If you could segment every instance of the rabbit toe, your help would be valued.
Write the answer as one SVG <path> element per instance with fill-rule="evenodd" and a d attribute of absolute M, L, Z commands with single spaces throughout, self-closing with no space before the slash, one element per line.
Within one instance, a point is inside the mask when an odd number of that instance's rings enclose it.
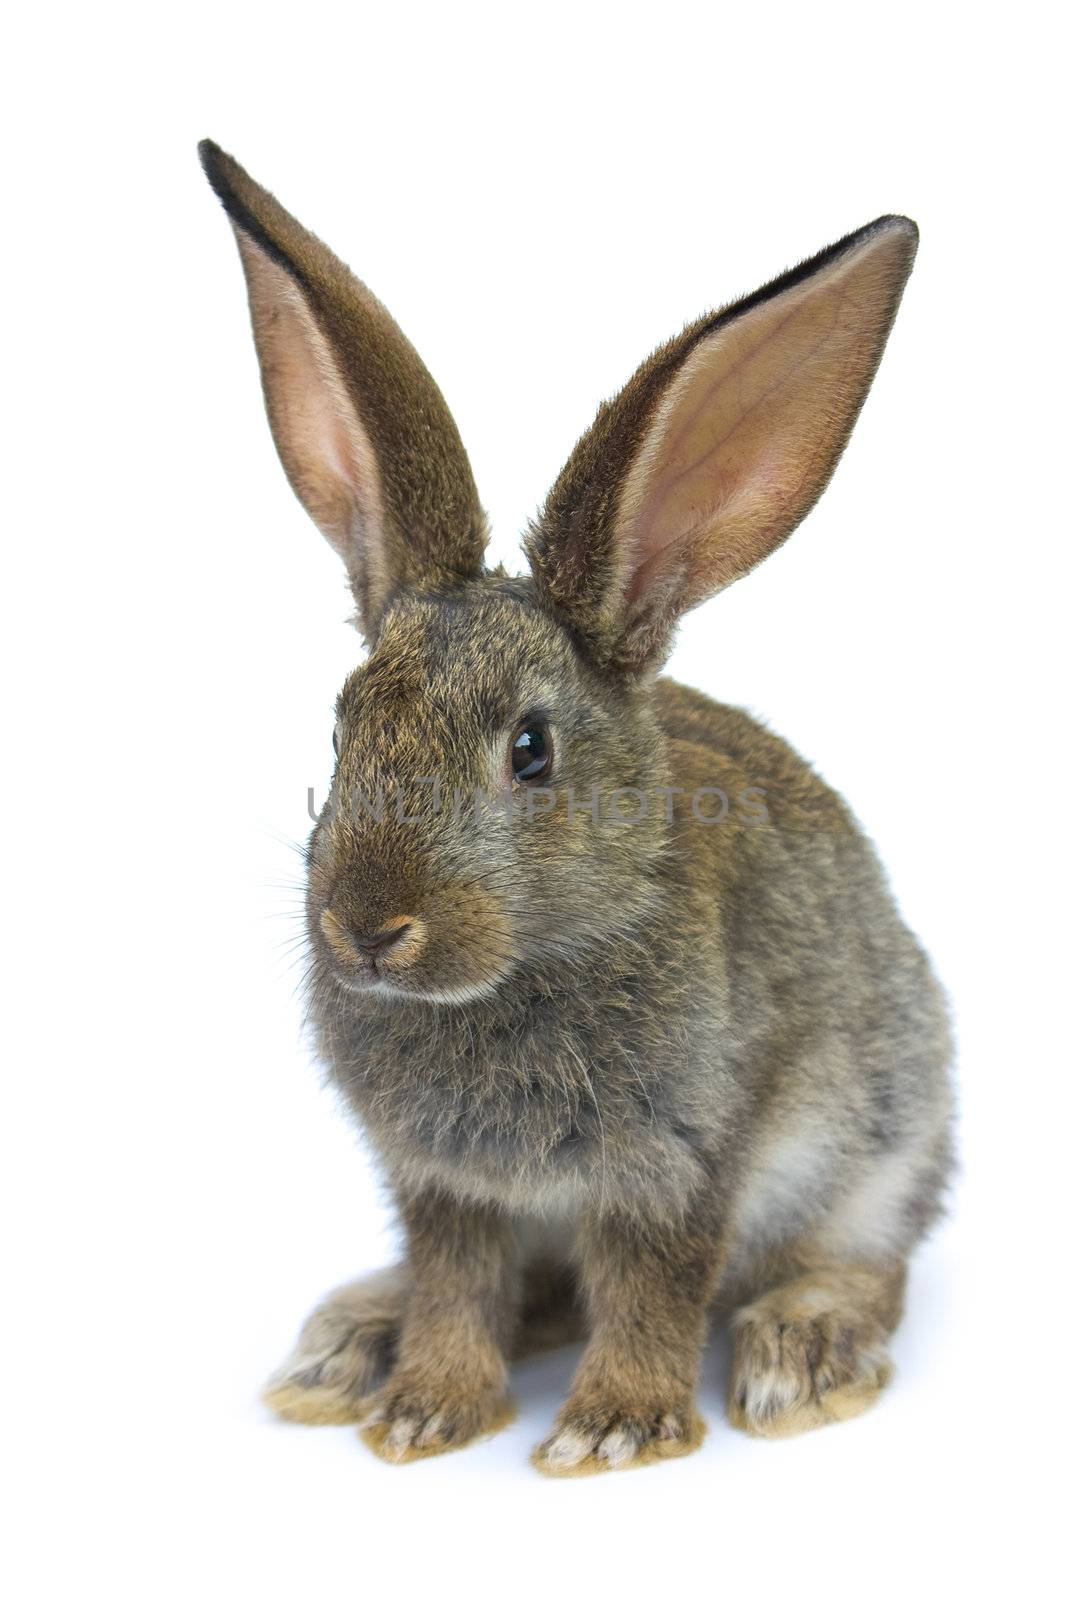
<path fill-rule="evenodd" d="M 557 1477 L 579 1476 L 639 1466 L 688 1454 L 698 1448 L 706 1431 L 702 1421 L 691 1408 L 616 1407 L 598 1405 L 583 1411 L 581 1407 L 566 1407 L 551 1435 L 538 1447 L 532 1458 L 534 1466 L 546 1476 Z"/>
<path fill-rule="evenodd" d="M 405 1463 L 459 1448 L 501 1429 L 514 1418 L 514 1406 L 496 1390 L 471 1389 L 442 1382 L 428 1383 L 398 1374 L 374 1400 L 360 1432 L 365 1442 L 381 1459 L 394 1463 Z"/>

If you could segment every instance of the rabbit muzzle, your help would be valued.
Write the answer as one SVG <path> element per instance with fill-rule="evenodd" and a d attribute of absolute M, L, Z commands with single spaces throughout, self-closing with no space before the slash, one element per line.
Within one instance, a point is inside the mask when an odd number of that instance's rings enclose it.
<path fill-rule="evenodd" d="M 316 903 L 314 879 L 309 890 L 310 923 L 317 953 L 341 988 L 351 993 L 402 996 L 440 1002 L 457 1002 L 492 992 L 515 963 L 516 953 L 511 919 L 503 902 L 487 887 L 450 872 L 435 884 L 383 870 L 365 858 L 340 871 L 323 902 Z"/>

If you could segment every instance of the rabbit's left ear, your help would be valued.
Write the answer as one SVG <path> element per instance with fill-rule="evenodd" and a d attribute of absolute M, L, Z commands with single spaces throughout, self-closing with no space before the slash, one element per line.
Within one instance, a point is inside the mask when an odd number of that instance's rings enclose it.
<path fill-rule="evenodd" d="M 538 589 L 601 669 L 632 676 L 660 664 L 679 615 L 749 571 L 779 545 L 805 516 L 826 485 L 873 379 L 915 254 L 918 233 L 911 220 L 889 215 L 848 237 L 752 296 L 697 323 L 653 355 L 615 399 L 604 406 L 566 465 L 526 543 Z"/>
<path fill-rule="evenodd" d="M 464 447 L 445 401 L 421 359 L 384 307 L 326 246 L 299 223 L 231 157 L 207 140 L 199 147 L 204 168 L 233 225 L 244 269 L 268 415 L 278 452 L 294 490 L 314 521 L 345 562 L 364 634 L 371 640 L 391 595 L 406 587 L 448 591 L 482 571 L 487 528 Z"/>

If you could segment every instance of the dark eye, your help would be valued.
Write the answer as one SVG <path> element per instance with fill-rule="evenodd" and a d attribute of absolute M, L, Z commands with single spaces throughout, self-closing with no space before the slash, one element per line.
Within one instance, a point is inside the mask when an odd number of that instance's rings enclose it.
<path fill-rule="evenodd" d="M 511 764 L 514 777 L 521 781 L 530 781 L 536 778 L 546 779 L 550 773 L 553 759 L 553 747 L 550 733 L 546 725 L 534 722 L 524 726 L 514 739 L 511 750 Z"/>
<path fill-rule="evenodd" d="M 332 737 L 333 748 L 335 757 L 339 757 L 339 744 L 337 731 L 335 726 Z"/>

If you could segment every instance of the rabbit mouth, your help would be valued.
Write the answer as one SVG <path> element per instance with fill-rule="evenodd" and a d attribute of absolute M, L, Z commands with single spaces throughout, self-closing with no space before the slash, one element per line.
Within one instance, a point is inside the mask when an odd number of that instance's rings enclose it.
<path fill-rule="evenodd" d="M 343 991 L 359 998 L 371 998 L 396 1002 L 421 1002 L 439 1005 L 460 1005 L 491 997 L 506 977 L 510 967 L 478 981 L 441 987 L 396 981 L 396 975 L 382 969 L 368 968 L 357 973 L 339 970 L 335 967 L 332 972 L 336 983 Z"/>
<path fill-rule="evenodd" d="M 420 1002 L 436 1005 L 461 1005 L 491 997 L 495 993 L 506 976 L 506 971 L 478 982 L 448 988 L 416 987 L 409 985 L 400 986 L 383 973 L 379 975 L 369 973 L 362 979 L 334 972 L 337 985 L 346 992 L 358 997 L 405 1003 Z"/>

